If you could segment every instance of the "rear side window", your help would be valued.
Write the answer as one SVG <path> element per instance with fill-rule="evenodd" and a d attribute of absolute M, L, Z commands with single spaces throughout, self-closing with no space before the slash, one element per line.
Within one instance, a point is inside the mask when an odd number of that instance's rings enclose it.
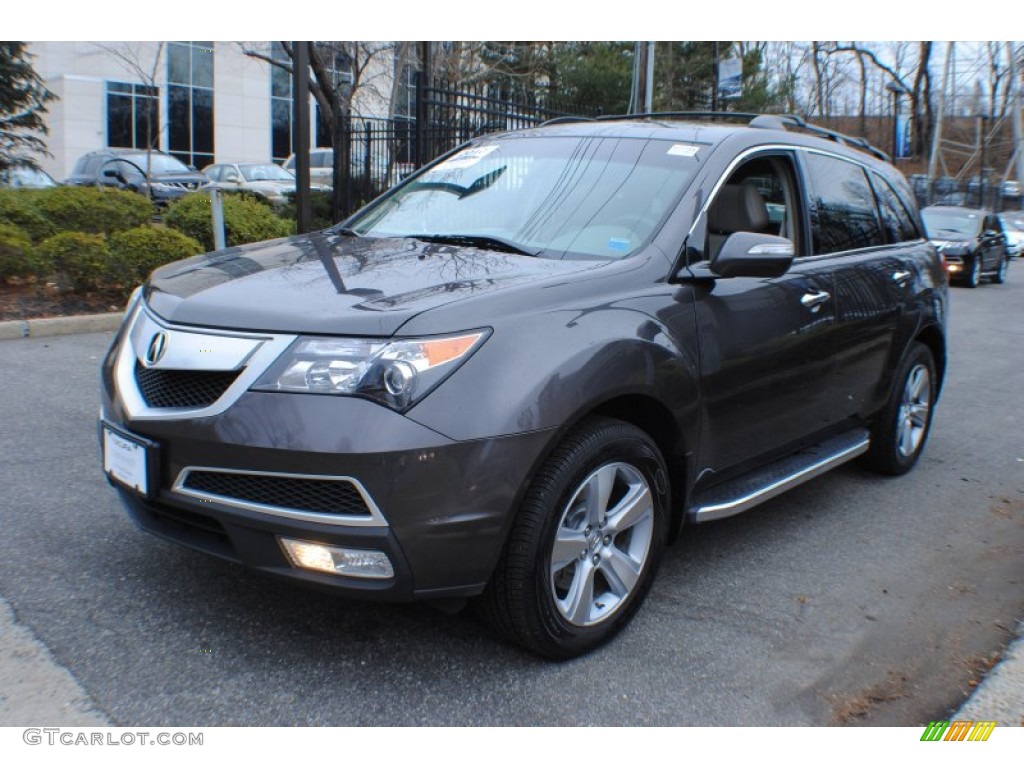
<path fill-rule="evenodd" d="M 895 191 L 889 183 L 878 174 L 872 173 L 871 178 L 877 194 L 883 228 L 888 242 L 897 243 L 918 240 L 921 236 L 911 216 Z"/>
<path fill-rule="evenodd" d="M 863 169 L 857 164 L 829 156 L 807 153 L 805 157 L 811 183 L 811 212 L 813 249 L 815 254 L 826 254 L 885 245 L 885 240 L 877 213 L 874 195 Z"/>
<path fill-rule="evenodd" d="M 95 176 L 99 174 L 101 166 L 103 166 L 111 158 L 105 155 L 93 155 L 85 160 L 84 167 L 80 173 L 86 175 Z"/>

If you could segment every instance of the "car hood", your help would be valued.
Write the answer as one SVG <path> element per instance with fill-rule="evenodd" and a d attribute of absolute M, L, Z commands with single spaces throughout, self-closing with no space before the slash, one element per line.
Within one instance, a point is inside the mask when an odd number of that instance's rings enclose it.
<path fill-rule="evenodd" d="M 545 281 L 563 282 L 568 275 L 599 267 L 606 262 L 584 261 L 557 261 L 460 246 L 429 243 L 410 238 L 362 238 L 323 232 L 217 251 L 161 267 L 153 273 L 144 293 L 151 310 L 172 323 L 232 329 L 284 332 L 389 336 L 396 332 L 402 324 L 423 312 L 455 302 L 471 301 L 517 286 Z"/>

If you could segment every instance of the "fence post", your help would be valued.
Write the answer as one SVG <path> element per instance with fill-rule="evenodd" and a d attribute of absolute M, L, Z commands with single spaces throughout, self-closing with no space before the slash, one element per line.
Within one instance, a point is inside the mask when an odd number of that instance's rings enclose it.
<path fill-rule="evenodd" d="M 427 163 L 429 159 L 427 144 L 428 136 L 429 107 L 427 103 L 428 92 L 431 87 L 431 41 L 420 41 L 420 66 L 415 76 L 416 90 L 415 112 L 416 116 L 416 142 L 415 163 L 417 168 L 421 167 Z"/>

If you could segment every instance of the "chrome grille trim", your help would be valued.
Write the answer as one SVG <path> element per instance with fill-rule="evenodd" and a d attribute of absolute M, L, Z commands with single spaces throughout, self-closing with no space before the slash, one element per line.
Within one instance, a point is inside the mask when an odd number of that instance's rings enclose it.
<path fill-rule="evenodd" d="M 302 521 L 349 527 L 387 527 L 388 523 L 364 486 L 355 478 L 348 476 L 318 475 L 230 469 L 221 467 L 187 466 L 180 471 L 172 487 L 174 493 L 206 501 L 214 501 L 235 508 Z M 201 492 L 185 486 L 190 472 L 201 472 L 283 478 L 329 482 L 346 482 L 353 486 L 362 498 L 370 514 L 357 516 L 340 514 L 318 513 L 251 502 L 232 497 Z"/>
<path fill-rule="evenodd" d="M 131 420 L 172 420 L 213 416 L 223 412 L 236 402 L 297 337 L 291 334 L 261 334 L 177 325 L 166 322 L 150 311 L 141 300 L 126 321 L 126 326 L 114 368 L 114 375 L 117 392 Z M 211 405 L 200 407 L 150 407 L 143 397 L 135 377 L 136 362 L 144 366 L 178 370 L 239 371 L 238 376 Z M 148 366 L 145 357 L 150 338 L 155 331 L 168 334 L 168 354 L 155 366 Z M 178 354 L 182 343 L 191 348 L 188 353 Z M 207 354 L 200 350 L 208 346 L 213 351 Z"/>

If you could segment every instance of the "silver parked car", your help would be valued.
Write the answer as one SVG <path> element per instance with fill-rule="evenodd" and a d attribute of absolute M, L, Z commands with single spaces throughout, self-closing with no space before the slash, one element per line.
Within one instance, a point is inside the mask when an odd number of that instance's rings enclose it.
<path fill-rule="evenodd" d="M 212 181 L 207 187 L 216 187 L 224 191 L 235 192 L 246 192 L 262 198 L 274 205 L 280 205 L 288 202 L 289 196 L 295 194 L 295 178 L 290 172 L 272 163 L 219 163 L 205 167 L 203 171 Z M 323 191 L 322 185 L 314 184 L 310 188 Z"/>

